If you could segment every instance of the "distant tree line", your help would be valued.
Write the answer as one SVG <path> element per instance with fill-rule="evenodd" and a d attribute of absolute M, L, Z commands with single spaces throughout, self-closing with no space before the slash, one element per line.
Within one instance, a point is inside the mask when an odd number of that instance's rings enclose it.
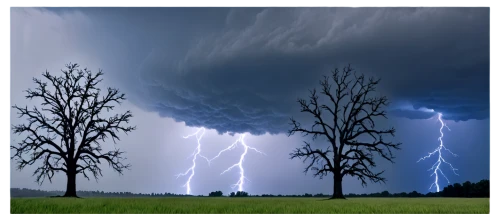
<path fill-rule="evenodd" d="M 381 193 L 361 194 L 347 194 L 346 197 L 472 197 L 476 198 L 479 197 L 489 197 L 489 180 L 482 180 L 477 183 L 472 183 L 469 181 L 467 181 L 462 184 L 458 183 L 452 184 L 454 185 L 449 185 L 439 192 L 430 192 L 426 194 L 422 194 L 414 191 L 408 193 L 404 192 L 398 193 L 394 193 L 392 194 L 387 191 L 379 192 Z"/>
<path fill-rule="evenodd" d="M 386 191 L 368 194 L 354 194 L 352 193 L 344 195 L 348 198 L 361 197 L 489 197 L 489 180 L 482 180 L 474 184 L 473 182 L 467 181 L 462 184 L 458 183 L 445 187 L 441 192 L 431 192 L 424 194 L 413 191 L 408 193 L 404 192 L 398 193 L 390 193 Z M 152 193 L 148 194 L 142 193 L 120 192 L 87 191 L 77 191 L 77 194 L 81 197 L 193 197 L 193 195 L 178 194 L 172 193 Z M 64 191 L 53 191 L 35 190 L 23 188 L 11 188 L 11 197 L 46 197 L 64 194 Z M 307 193 L 300 195 L 284 195 L 280 194 L 276 195 L 270 194 L 252 195 L 244 191 L 230 192 L 227 196 L 232 197 L 316 197 L 321 198 L 330 197 L 330 195 L 320 193 L 312 195 L 314 194 Z M 211 197 L 220 197 L 224 196 L 223 191 L 215 191 L 208 194 Z M 202 198 L 202 195 L 197 196 Z"/>
<path fill-rule="evenodd" d="M 193 195 L 178 194 L 172 193 L 142 193 L 120 192 L 114 192 L 92 191 L 77 191 L 78 196 L 83 197 L 193 197 Z M 53 191 L 37 190 L 22 188 L 11 188 L 11 197 L 43 197 L 58 196 L 65 193 L 64 191 Z"/>
<path fill-rule="evenodd" d="M 250 196 L 247 192 L 243 191 L 239 191 L 235 192 L 231 192 L 229 195 L 229 197 L 246 197 Z"/>

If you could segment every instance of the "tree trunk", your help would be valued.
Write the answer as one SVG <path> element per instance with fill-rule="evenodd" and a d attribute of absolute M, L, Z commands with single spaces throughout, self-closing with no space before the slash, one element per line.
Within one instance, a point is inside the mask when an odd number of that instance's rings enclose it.
<path fill-rule="evenodd" d="M 67 185 L 66 192 L 63 197 L 77 197 L 76 192 L 76 174 L 75 170 L 72 170 L 68 169 L 67 176 Z"/>
<path fill-rule="evenodd" d="M 345 199 L 344 195 L 343 197 L 342 184 L 342 177 L 340 172 L 334 172 L 334 179 L 333 196 L 332 195 L 331 199 Z"/>

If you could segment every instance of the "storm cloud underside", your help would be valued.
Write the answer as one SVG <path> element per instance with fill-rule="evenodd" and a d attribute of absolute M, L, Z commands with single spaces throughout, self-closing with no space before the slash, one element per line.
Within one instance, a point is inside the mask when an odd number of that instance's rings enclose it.
<path fill-rule="evenodd" d="M 378 91 L 390 98 L 393 104 L 390 108 L 393 115 L 416 119 L 432 118 L 432 113 L 421 114 L 416 111 L 400 108 L 396 103 L 403 102 L 410 103 L 415 110 L 424 107 L 442 113 L 445 120 L 465 121 L 471 119 L 484 119 L 489 117 L 489 9 L 485 8 L 287 8 L 245 9 L 240 8 L 230 10 L 221 29 L 214 30 L 192 40 L 187 50 L 171 52 L 168 47 L 156 47 L 146 58 L 139 69 L 140 82 L 137 95 L 140 105 L 151 111 L 157 111 L 162 116 L 173 118 L 177 121 L 184 121 L 186 125 L 215 129 L 219 132 L 263 134 L 267 132 L 274 134 L 287 131 L 288 118 L 300 112 L 295 102 L 298 96 L 303 97 L 309 88 L 316 87 L 322 75 L 335 68 L 341 68 L 349 63 L 358 71 L 367 75 L 382 78 Z"/>

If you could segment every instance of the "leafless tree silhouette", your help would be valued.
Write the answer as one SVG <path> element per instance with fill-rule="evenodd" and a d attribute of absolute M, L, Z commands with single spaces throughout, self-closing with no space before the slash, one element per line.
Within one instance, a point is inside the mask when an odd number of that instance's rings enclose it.
<path fill-rule="evenodd" d="M 13 133 L 26 136 L 17 146 L 10 146 L 16 153 L 10 158 L 17 160 L 17 167 L 19 171 L 25 167 L 39 162 L 43 163 L 33 173 L 40 186 L 47 177 L 51 183 L 55 173 L 61 171 L 67 174 L 67 188 L 64 197 L 76 197 L 76 175 L 82 173 L 85 178 L 90 179 L 88 175 L 93 175 L 96 180 L 102 175 L 100 165 L 103 160 L 121 175 L 124 169 L 128 169 L 131 165 L 122 163 L 124 151 L 116 150 L 104 152 L 101 144 L 110 138 L 115 145 L 120 139 L 117 134 L 121 132 L 128 133 L 136 129 L 131 126 L 124 126 L 132 116 L 130 111 L 105 118 L 101 113 L 112 111 L 115 105 L 120 104 L 125 100 L 125 95 L 114 88 L 108 88 L 104 93 L 96 86 L 101 82 L 102 70 L 94 74 L 88 69 L 79 69 L 79 64 L 66 64 L 66 70 L 62 70 L 62 76 L 56 77 L 46 71 L 43 75 L 45 82 L 40 79 L 32 78 L 38 88 L 26 90 L 26 99 L 38 99 L 42 101 L 41 108 L 34 107 L 30 109 L 26 106 L 22 108 L 16 105 L 12 106 L 17 111 L 20 118 L 27 118 L 27 123 L 12 126 Z"/>
<path fill-rule="evenodd" d="M 310 161 L 304 172 L 306 173 L 310 170 L 314 171 L 314 176 L 324 177 L 329 173 L 333 173 L 334 185 L 332 199 L 343 199 L 342 182 L 343 177 L 347 175 L 357 177 L 363 186 L 367 185 L 366 180 L 385 183 L 386 179 L 382 177 L 382 172 L 371 172 L 375 166 L 374 155 L 378 155 L 393 163 L 394 156 L 391 149 L 400 149 L 401 143 L 386 142 L 383 137 L 387 135 L 394 136 L 395 128 L 384 130 L 376 129 L 374 118 L 380 117 L 387 118 L 383 107 L 388 105 L 388 100 L 385 96 L 379 97 L 372 96 L 380 79 L 370 78 L 366 79 L 364 75 L 357 75 L 350 66 L 344 68 L 342 72 L 337 69 L 332 71 L 331 78 L 327 76 L 320 82 L 321 88 L 321 94 L 331 105 L 320 104 L 319 97 L 315 89 L 310 91 L 309 100 L 297 99 L 302 111 L 314 117 L 314 123 L 310 129 L 303 128 L 294 118 L 290 118 L 293 128 L 288 132 L 289 136 L 299 132 L 304 136 L 311 135 L 313 140 L 322 135 L 330 144 L 326 150 L 313 148 L 309 142 L 304 141 L 304 146 L 295 150 L 291 155 L 291 159 L 297 158 Z M 328 118 L 332 116 L 333 120 Z"/>

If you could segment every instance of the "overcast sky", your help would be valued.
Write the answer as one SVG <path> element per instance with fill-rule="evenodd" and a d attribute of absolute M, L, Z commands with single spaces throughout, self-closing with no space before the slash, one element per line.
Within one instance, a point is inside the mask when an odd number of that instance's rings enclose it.
<path fill-rule="evenodd" d="M 433 180 L 428 170 L 436 158 L 417 163 L 418 159 L 437 148 L 440 125 L 435 112 L 441 112 L 450 130 L 445 129 L 443 139 L 447 148 L 460 156 L 445 156 L 458 170 L 458 177 L 445 169 L 451 183 L 489 179 L 489 8 L 48 8 L 12 8 L 11 13 L 11 105 L 37 105 L 36 101 L 25 101 L 23 90 L 34 87 L 32 80 L 46 70 L 56 75 L 68 62 L 75 62 L 94 71 L 102 68 L 105 74 L 103 85 L 117 87 L 128 95 L 129 100 L 115 110 L 119 112 L 131 110 L 134 116 L 131 121 L 138 129 L 122 139 L 118 146 L 125 151 L 132 168 L 121 176 L 104 166 L 104 176 L 97 181 L 77 177 L 77 190 L 186 193 L 186 177 L 174 177 L 190 168 L 192 162 L 189 156 L 197 146 L 196 138 L 181 138 L 204 126 L 207 130 L 201 142 L 202 155 L 212 158 L 246 132 L 245 143 L 265 153 L 265 156 L 250 149 L 243 163 L 247 180 L 243 189 L 252 194 L 280 194 L 331 193 L 333 186 L 332 174 L 321 180 L 303 172 L 306 164 L 299 160 L 289 160 L 289 154 L 307 138 L 286 135 L 289 116 L 307 120 L 296 102 L 297 97 L 306 98 L 308 90 L 317 87 L 322 75 L 335 68 L 341 68 L 350 63 L 357 72 L 383 79 L 376 90 L 390 99 L 389 119 L 377 121 L 383 126 L 395 126 L 397 135 L 391 141 L 403 143 L 402 150 L 396 152 L 395 164 L 380 160 L 376 170 L 386 170 L 387 184 L 370 184 L 364 189 L 358 180 L 350 177 L 344 179 L 344 193 L 367 193 L 386 190 L 393 192 L 412 191 L 427 192 Z M 191 184 L 192 194 L 206 194 L 217 189 L 229 194 L 239 177 L 238 169 L 219 175 L 228 167 L 238 162 L 244 147 L 239 146 L 209 164 L 199 158 Z M 62 173 L 52 183 L 46 182 L 40 188 L 32 176 L 33 166 L 17 172 L 15 162 L 11 160 L 11 187 L 17 187 L 64 190 L 67 180 Z M 11 110 L 11 124 L 24 123 Z M 11 145 L 23 139 L 11 133 Z M 424 109 L 434 109 L 430 114 Z"/>

